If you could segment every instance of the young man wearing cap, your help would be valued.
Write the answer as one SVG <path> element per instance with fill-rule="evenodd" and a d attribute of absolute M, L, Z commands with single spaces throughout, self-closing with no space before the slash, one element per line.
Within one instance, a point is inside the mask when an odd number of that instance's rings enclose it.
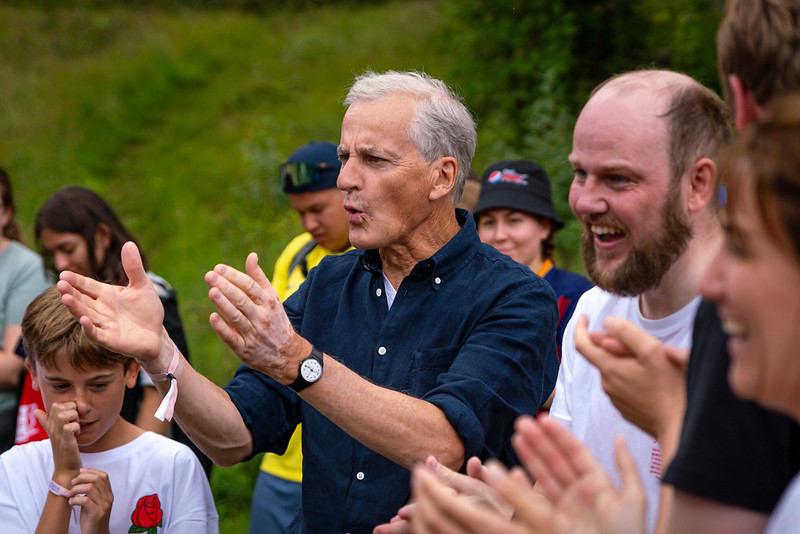
<path fill-rule="evenodd" d="M 328 142 L 311 142 L 296 150 L 281 167 L 281 183 L 293 209 L 298 213 L 305 232 L 297 236 L 287 245 L 276 262 L 271 283 L 282 301 L 292 294 L 305 279 L 309 270 L 317 265 L 325 256 L 339 254 L 350 248 L 347 221 L 341 194 L 336 185 L 341 164 L 338 158 L 336 145 Z M 300 508 L 302 497 L 301 486 L 302 472 L 301 427 L 298 425 L 284 454 L 265 453 L 252 497 L 249 534 L 284 532 Z"/>
<path fill-rule="evenodd" d="M 553 205 L 550 181 L 544 169 L 536 163 L 522 160 L 498 162 L 488 167 L 482 176 L 480 196 L 474 210 L 479 236 L 482 242 L 489 244 L 518 262 L 526 265 L 550 284 L 556 293 L 559 313 L 557 335 L 559 355 L 564 328 L 568 322 L 581 295 L 593 285 L 581 275 L 555 267 L 553 260 L 555 232 L 564 226 Z"/>

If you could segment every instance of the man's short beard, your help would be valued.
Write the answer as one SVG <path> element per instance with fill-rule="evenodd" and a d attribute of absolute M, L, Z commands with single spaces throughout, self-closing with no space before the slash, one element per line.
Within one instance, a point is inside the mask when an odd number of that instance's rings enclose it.
<path fill-rule="evenodd" d="M 621 266 L 611 271 L 603 271 L 598 268 L 596 251 L 593 242 L 593 234 L 584 227 L 583 234 L 583 259 L 587 274 L 593 283 L 605 290 L 621 296 L 636 296 L 658 286 L 665 274 L 685 251 L 692 236 L 692 230 L 686 217 L 679 208 L 679 188 L 672 186 L 661 212 L 662 220 L 656 235 L 646 237 L 641 245 L 631 244 L 631 249 Z"/>

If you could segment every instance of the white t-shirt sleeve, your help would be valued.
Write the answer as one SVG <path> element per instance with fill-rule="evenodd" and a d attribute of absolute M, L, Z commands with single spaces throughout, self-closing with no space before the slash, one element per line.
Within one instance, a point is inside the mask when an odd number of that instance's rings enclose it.
<path fill-rule="evenodd" d="M 555 387 L 554 399 L 550 409 L 549 415 L 558 421 L 568 429 L 572 431 L 572 393 L 574 370 L 576 358 L 581 357 L 577 352 L 575 346 L 575 326 L 578 319 L 581 315 L 581 299 L 578 303 L 572 317 L 565 328 L 562 343 L 562 357 Z"/>
<path fill-rule="evenodd" d="M 42 486 L 40 495 L 33 495 L 30 477 L 35 478 L 34 474 L 39 472 L 39 467 L 32 464 L 30 459 L 19 453 L 19 448 L 15 447 L 0 456 L 0 527 L 3 532 L 10 532 L 22 534 L 34 534 L 40 518 L 41 510 L 46 493 L 46 486 Z"/>
<path fill-rule="evenodd" d="M 175 476 L 179 482 L 175 487 L 172 506 L 175 513 L 170 523 L 169 534 L 177 534 L 203 533 L 210 534 L 219 534 L 218 516 L 207 478 L 199 462 L 193 453 L 188 448 L 184 448 L 175 456 Z"/>
<path fill-rule="evenodd" d="M 765 531 L 768 534 L 773 534 L 800 533 L 800 475 L 796 475 L 785 491 L 772 515 Z"/>

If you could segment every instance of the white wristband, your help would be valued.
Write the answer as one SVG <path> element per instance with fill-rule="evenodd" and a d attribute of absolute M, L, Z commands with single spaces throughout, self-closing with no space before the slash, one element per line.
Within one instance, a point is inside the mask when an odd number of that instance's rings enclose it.
<path fill-rule="evenodd" d="M 180 359 L 180 352 L 173 341 L 173 357 L 166 373 L 151 374 L 147 373 L 153 381 L 170 381 L 170 387 L 154 415 L 157 418 L 162 421 L 166 420 L 171 421 L 174 411 L 174 407 L 177 399 L 178 389 L 177 380 L 173 373 L 176 371 L 178 363 Z"/>

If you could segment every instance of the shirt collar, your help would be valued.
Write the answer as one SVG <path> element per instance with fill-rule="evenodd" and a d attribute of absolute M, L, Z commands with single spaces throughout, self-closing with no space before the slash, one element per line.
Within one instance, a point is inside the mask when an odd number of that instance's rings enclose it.
<path fill-rule="evenodd" d="M 546 258 L 536 273 L 539 276 L 543 278 L 554 266 L 552 259 Z"/>
<path fill-rule="evenodd" d="M 477 251 L 480 243 L 475 224 L 472 214 L 468 211 L 460 208 L 456 208 L 456 219 L 461 228 L 451 240 L 430 257 L 417 263 L 408 276 L 414 277 L 435 275 L 442 281 L 450 278 L 463 268 Z M 377 249 L 365 250 L 360 261 L 366 270 L 376 273 L 382 272 L 382 263 Z"/>

